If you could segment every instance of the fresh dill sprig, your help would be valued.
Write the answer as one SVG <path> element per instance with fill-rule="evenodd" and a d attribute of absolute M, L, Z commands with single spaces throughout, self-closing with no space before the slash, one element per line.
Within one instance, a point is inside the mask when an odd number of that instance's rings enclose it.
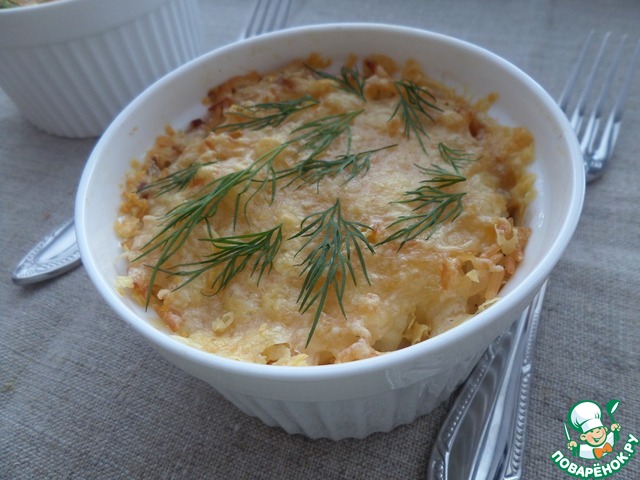
<path fill-rule="evenodd" d="M 344 133 L 348 134 L 347 147 L 349 152 L 351 142 L 350 125 L 353 119 L 364 110 L 360 110 L 322 117 L 302 125 L 291 131 L 292 138 L 259 157 L 251 168 L 245 188 L 238 194 L 237 201 L 253 186 L 257 186 L 245 204 L 245 219 L 246 217 L 246 207 L 251 199 L 260 191 L 265 189 L 267 185 L 271 185 L 271 202 L 273 202 L 277 188 L 277 180 L 295 173 L 297 166 L 282 170 L 276 170 L 274 163 L 277 157 L 288 147 L 298 144 L 298 152 L 310 151 L 307 158 L 299 163 L 311 162 L 335 141 L 334 140 Z M 265 172 L 261 178 L 257 174 L 261 171 Z"/>
<path fill-rule="evenodd" d="M 420 183 L 437 185 L 435 187 L 431 187 L 441 189 L 466 181 L 466 177 L 463 176 L 456 172 L 452 172 L 438 165 L 432 165 L 428 168 L 417 165 L 416 166 L 424 175 L 428 175 L 431 177 L 424 180 Z M 399 203 L 407 203 L 407 201 L 403 201 Z"/>
<path fill-rule="evenodd" d="M 346 174 L 346 178 L 343 184 L 347 183 L 357 176 L 366 173 L 370 168 L 372 155 L 376 152 L 397 146 L 394 144 L 379 148 L 355 153 L 349 153 L 340 155 L 334 160 L 325 160 L 313 158 L 309 158 L 289 168 L 279 172 L 279 178 L 293 177 L 286 186 L 288 186 L 299 180 L 310 184 L 315 183 L 319 186 L 320 181 L 324 178 L 328 176 L 334 177 L 341 174 Z"/>
<path fill-rule="evenodd" d="M 288 143 L 292 144 L 297 142 L 302 143 L 298 151 L 311 151 L 306 159 L 315 158 L 328 148 L 334 140 L 344 133 L 348 136 L 346 151 L 349 152 L 351 143 L 351 132 L 350 127 L 352 120 L 365 111 L 363 110 L 357 110 L 323 117 L 306 123 L 298 127 L 291 132 L 294 136 Z"/>
<path fill-rule="evenodd" d="M 399 95 L 399 100 L 394 110 L 391 115 L 390 120 L 399 114 L 404 124 L 404 134 L 406 138 L 410 138 L 411 134 L 415 135 L 423 151 L 426 153 L 426 149 L 423 142 L 422 137 L 428 137 L 427 133 L 422 122 L 424 116 L 432 121 L 434 120 L 429 111 L 429 110 L 442 111 L 435 103 L 436 99 L 430 92 L 414 83 L 412 80 L 406 80 L 395 81 L 394 86 Z"/>
<path fill-rule="evenodd" d="M 277 154 L 275 152 L 272 156 L 260 159 L 247 168 L 218 177 L 201 189 L 199 194 L 172 209 L 164 216 L 161 229 L 143 248 L 137 260 L 160 248 L 161 252 L 151 275 L 147 299 L 148 304 L 155 279 L 159 271 L 182 246 L 199 223 L 206 222 L 208 227 L 208 219 L 215 215 L 222 201 L 236 188 L 242 187 L 241 191 L 236 194 L 233 218 L 233 228 L 237 223 L 242 195 L 247 192 L 261 171 L 266 171 L 265 176 L 259 182 L 261 186 L 249 197 L 244 206 L 245 218 L 248 201 L 265 185 L 275 181 L 276 172 L 273 168 L 273 162 Z"/>
<path fill-rule="evenodd" d="M 244 203 L 243 211 L 245 220 L 249 221 L 247 208 L 251 200 L 261 191 L 270 186 L 270 197 L 269 202 L 273 203 L 276 194 L 277 188 L 278 171 L 275 167 L 275 162 L 278 156 L 290 145 L 287 141 L 262 155 L 247 169 L 247 178 L 244 187 L 236 197 L 236 205 L 233 220 L 234 229 L 237 222 L 237 218 L 242 197 L 253 187 L 255 187 Z M 258 175 L 262 172 L 262 175 Z"/>
<path fill-rule="evenodd" d="M 150 302 L 153 287 L 158 273 L 163 267 L 180 249 L 190 236 L 196 227 L 202 222 L 208 223 L 208 219 L 215 215 L 220 204 L 232 189 L 246 182 L 250 174 L 249 169 L 246 169 L 224 175 L 215 179 L 200 190 L 200 194 L 173 208 L 164 216 L 160 231 L 148 242 L 142 247 L 141 252 L 133 261 L 137 261 L 155 251 L 160 250 L 159 258 L 152 268 L 147 294 L 146 305 Z"/>
<path fill-rule="evenodd" d="M 406 199 L 402 200 L 396 203 L 414 204 L 413 214 L 400 216 L 389 225 L 389 229 L 398 225 L 404 225 L 379 243 L 379 245 L 401 239 L 400 249 L 407 242 L 427 233 L 425 239 L 429 239 L 433 234 L 439 225 L 447 221 L 454 221 L 463 211 L 462 200 L 467 192 L 449 192 L 444 189 L 453 185 L 466 181 L 465 177 L 456 172 L 451 172 L 439 166 L 433 165 L 427 168 L 416 165 L 420 172 L 430 177 L 421 181 L 421 185 L 417 189 L 405 192 Z"/>
<path fill-rule="evenodd" d="M 252 198 L 260 191 L 270 185 L 271 203 L 274 200 L 277 188 L 277 180 L 283 177 L 289 169 L 276 170 L 274 163 L 277 157 L 287 148 L 295 144 L 299 144 L 298 151 L 310 151 L 307 157 L 300 163 L 311 162 L 334 142 L 343 133 L 347 133 L 347 151 L 349 151 L 351 142 L 350 124 L 357 115 L 361 114 L 364 110 L 359 110 L 323 117 L 303 124 L 292 131 L 293 138 L 279 145 L 261 156 L 250 169 L 249 180 L 244 188 L 237 197 L 237 205 L 241 198 L 252 186 L 256 187 L 244 204 L 245 219 L 247 215 L 247 206 Z M 261 177 L 257 174 L 261 172 L 265 172 Z"/>
<path fill-rule="evenodd" d="M 159 249 L 159 257 L 152 269 L 145 303 L 149 304 L 155 280 L 159 272 L 164 271 L 164 267 L 191 235 L 197 226 L 203 222 L 209 227 L 208 222 L 216 213 L 221 202 L 235 189 L 240 189 L 236 192 L 233 216 L 233 225 L 235 229 L 241 209 L 242 200 L 248 193 L 242 209 L 247 220 L 247 208 L 251 200 L 261 191 L 270 186 L 272 202 L 276 193 L 278 173 L 273 163 L 281 152 L 294 143 L 301 142 L 300 150 L 311 150 L 310 158 L 321 153 L 342 133 L 350 131 L 350 121 L 363 111 L 355 111 L 321 118 L 303 125 L 294 130 L 298 135 L 261 156 L 247 168 L 218 177 L 203 187 L 198 194 L 172 209 L 164 216 L 160 231 L 143 247 L 136 261 Z M 190 170 L 167 181 L 167 188 L 180 184 L 191 172 Z"/>
<path fill-rule="evenodd" d="M 258 273 L 258 285 L 264 273 L 271 270 L 273 261 L 282 243 L 282 224 L 269 230 L 233 236 L 201 239 L 201 241 L 210 243 L 216 251 L 197 262 L 178 264 L 169 269 L 160 269 L 165 273 L 171 276 L 186 277 L 186 280 L 179 285 L 176 290 L 193 281 L 206 272 L 217 267 L 222 267 L 221 271 L 215 276 L 210 287 L 213 296 L 218 293 L 228 285 L 234 277 L 245 269 L 249 263 L 253 260 L 251 275 Z"/>
<path fill-rule="evenodd" d="M 155 190 L 155 196 L 157 196 L 168 193 L 174 190 L 183 190 L 189 185 L 201 167 L 212 164 L 214 162 L 200 163 L 196 162 L 165 177 L 159 179 L 139 189 L 138 193 L 150 190 Z"/>
<path fill-rule="evenodd" d="M 443 143 L 439 143 L 438 148 L 440 156 L 443 160 L 451 165 L 454 169 L 456 173 L 459 173 L 462 168 L 469 163 L 473 162 L 478 160 L 480 158 L 468 153 L 461 150 L 452 149 L 448 147 Z"/>
<path fill-rule="evenodd" d="M 455 193 L 450 193 L 431 186 L 421 186 L 418 190 L 405 192 L 410 198 L 401 203 L 417 203 L 414 212 L 426 207 L 430 207 L 429 211 L 416 213 L 412 215 L 400 216 L 397 220 L 390 224 L 390 227 L 401 224 L 407 224 L 379 243 L 384 244 L 402 238 L 400 249 L 407 242 L 427 232 L 426 240 L 431 237 L 439 224 L 456 219 L 462 212 L 462 198 L 467 192 Z"/>
<path fill-rule="evenodd" d="M 344 66 L 341 67 L 340 73 L 340 77 L 331 74 L 327 72 L 317 70 L 310 66 L 305 64 L 314 74 L 321 78 L 333 80 L 337 84 L 339 89 L 353 94 L 366 101 L 364 90 L 366 78 L 361 75 L 357 67 L 351 68 Z"/>
<path fill-rule="evenodd" d="M 249 106 L 240 106 L 237 111 L 229 112 L 238 117 L 246 119 L 246 121 L 224 124 L 215 128 L 214 131 L 226 130 L 229 131 L 235 131 L 243 129 L 254 130 L 259 130 L 269 126 L 277 127 L 292 115 L 298 112 L 314 106 L 320 103 L 320 102 L 307 94 L 300 98 L 286 101 L 261 103 Z"/>
<path fill-rule="evenodd" d="M 478 160 L 478 158 L 461 150 L 452 149 L 440 142 L 438 148 L 441 159 L 452 167 L 453 172 L 439 165 L 428 167 L 416 166 L 420 172 L 428 177 L 420 182 L 421 186 L 414 190 L 405 192 L 405 196 L 410 197 L 396 203 L 415 204 L 413 210 L 416 214 L 401 216 L 388 226 L 391 227 L 402 224 L 406 225 L 377 244 L 384 244 L 398 239 L 402 239 L 399 249 L 408 241 L 413 240 L 427 231 L 426 240 L 432 236 L 439 224 L 448 221 L 454 221 L 463 211 L 462 200 L 467 192 L 448 192 L 443 189 L 466 181 L 466 177 L 459 172 L 466 164 Z M 426 208 L 429 210 L 418 212 Z"/>
<path fill-rule="evenodd" d="M 300 231 L 290 238 L 305 238 L 306 240 L 297 252 L 296 257 L 311 244 L 312 248 L 300 264 L 304 266 L 302 273 L 306 275 L 297 300 L 300 304 L 300 312 L 305 313 L 315 304 L 315 313 L 306 344 L 308 347 L 329 294 L 333 292 L 345 317 L 346 315 L 343 304 L 343 299 L 348 275 L 357 285 L 355 272 L 352 263 L 352 251 L 355 251 L 364 279 L 370 284 L 363 253 L 363 247 L 374 254 L 374 249 L 361 230 L 368 230 L 372 228 L 359 222 L 349 221 L 342 216 L 340 200 L 336 199 L 332 207 L 309 215 L 302 220 Z"/>

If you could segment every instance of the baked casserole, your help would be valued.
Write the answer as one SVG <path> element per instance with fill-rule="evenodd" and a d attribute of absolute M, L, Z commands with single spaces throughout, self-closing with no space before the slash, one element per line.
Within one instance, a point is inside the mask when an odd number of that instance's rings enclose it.
<path fill-rule="evenodd" d="M 253 73 L 233 78 L 209 91 L 205 101 L 209 113 L 183 130 L 166 129 L 143 159 L 132 162 L 116 227 L 129 269 L 117 282 L 122 291 L 155 312 L 178 338 L 205 351 L 244 361 L 280 365 L 317 365 L 347 362 L 384 354 L 428 339 L 458 325 L 498 300 L 500 290 L 522 261 L 530 230 L 523 223 L 524 211 L 535 195 L 533 174 L 526 169 L 533 159 L 533 137 L 526 129 L 502 125 L 488 115 L 496 94 L 473 101 L 431 78 L 412 60 L 400 66 L 387 56 L 352 57 L 338 67 L 316 54 L 266 74 Z"/>

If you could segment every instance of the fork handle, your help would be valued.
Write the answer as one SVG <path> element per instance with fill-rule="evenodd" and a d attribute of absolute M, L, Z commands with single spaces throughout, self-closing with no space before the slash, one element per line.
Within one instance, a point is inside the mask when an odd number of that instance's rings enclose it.
<path fill-rule="evenodd" d="M 496 338 L 487 349 L 463 386 L 440 430 L 430 458 L 427 478 L 437 480 L 467 479 L 472 480 L 518 480 L 522 477 L 523 455 L 532 370 L 533 349 L 546 288 L 546 282 L 530 305 L 508 331 Z"/>
<path fill-rule="evenodd" d="M 12 281 L 18 285 L 27 285 L 50 279 L 69 271 L 75 268 L 81 264 L 79 248 L 76 239 L 74 221 L 72 217 L 36 245 L 16 266 L 12 274 Z"/>

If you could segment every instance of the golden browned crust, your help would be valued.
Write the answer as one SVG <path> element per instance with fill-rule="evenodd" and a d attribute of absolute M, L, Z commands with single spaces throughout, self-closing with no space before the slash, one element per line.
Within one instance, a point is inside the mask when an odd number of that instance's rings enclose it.
<path fill-rule="evenodd" d="M 236 359 L 258 363 L 308 365 L 345 362 L 370 357 L 418 343 L 458 325 L 492 303 L 523 257 L 530 229 L 522 225 L 523 214 L 534 195 L 534 176 L 526 170 L 533 157 L 533 139 L 528 130 L 501 126 L 486 114 L 496 97 L 492 95 L 473 103 L 428 77 L 414 61 L 400 67 L 387 57 L 371 56 L 358 64 L 354 56 L 347 61 L 366 75 L 365 100 L 339 88 L 332 79 L 320 78 L 299 60 L 266 75 L 254 74 L 233 78 L 211 90 L 205 100 L 210 114 L 194 121 L 184 132 L 167 128 L 140 164 L 134 164 L 127 180 L 117 232 L 123 239 L 124 256 L 130 261 L 128 275 L 119 282 L 129 295 L 152 307 L 176 335 L 198 348 Z M 232 226 L 237 191 L 222 201 L 215 216 L 200 224 L 157 276 L 147 299 L 152 268 L 160 253 L 156 250 L 138 258 L 161 227 L 169 210 L 203 191 L 212 180 L 244 168 L 290 139 L 295 128 L 314 119 L 363 109 L 352 122 L 350 145 L 346 134 L 341 135 L 321 154 L 323 159 L 336 159 L 340 154 L 390 147 L 372 154 L 370 170 L 345 183 L 344 175 L 323 178 L 319 184 L 299 182 L 288 186 L 280 185 L 272 198 L 269 187 L 257 194 Z M 298 298 L 304 278 L 301 248 L 305 239 L 294 238 L 306 216 L 331 206 L 339 198 L 346 218 L 370 227 L 361 229 L 376 252 L 363 251 L 370 285 L 354 263 L 356 283 L 348 279 L 343 299 L 344 315 L 335 297 L 329 294 L 312 339 L 307 343 L 315 309 L 301 313 Z M 474 158 L 460 169 L 466 180 L 446 190 L 463 193 L 463 212 L 453 221 L 441 223 L 430 238 L 420 237 L 400 245 L 400 241 L 380 243 L 398 228 L 392 222 L 412 212 L 413 205 L 399 202 L 423 179 L 417 165 L 449 167 L 437 151 L 440 143 Z M 199 261 L 212 252 L 211 244 L 201 240 L 211 235 L 222 237 L 266 230 L 282 224 L 283 242 L 270 270 L 258 280 L 248 267 L 219 292 L 211 290 L 215 269 L 178 288 L 185 279 L 167 273 L 173 267 Z M 432 111 L 433 121 L 424 118 L 424 152 L 414 134 L 407 137 L 401 116 L 392 115 L 400 95 L 393 82 L 403 77 L 430 91 L 442 111 Z M 297 113 L 278 126 L 252 130 L 213 129 L 222 124 L 243 121 L 244 106 L 296 99 L 308 94 L 320 103 Z M 196 162 L 203 164 L 186 189 L 157 195 L 143 187 Z M 284 169 L 298 164 L 303 157 L 299 149 L 289 145 L 277 158 L 275 168 Z M 329 61 L 313 54 L 305 63 L 316 69 L 329 69 Z"/>

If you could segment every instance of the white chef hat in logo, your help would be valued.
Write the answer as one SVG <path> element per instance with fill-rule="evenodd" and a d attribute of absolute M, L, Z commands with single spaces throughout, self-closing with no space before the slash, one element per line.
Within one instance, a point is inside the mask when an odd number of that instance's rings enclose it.
<path fill-rule="evenodd" d="M 603 424 L 601 420 L 602 414 L 601 408 L 596 403 L 589 401 L 584 401 L 575 405 L 570 412 L 570 420 L 574 429 L 582 431 L 582 433 L 586 433 L 594 428 L 603 427 Z"/>

